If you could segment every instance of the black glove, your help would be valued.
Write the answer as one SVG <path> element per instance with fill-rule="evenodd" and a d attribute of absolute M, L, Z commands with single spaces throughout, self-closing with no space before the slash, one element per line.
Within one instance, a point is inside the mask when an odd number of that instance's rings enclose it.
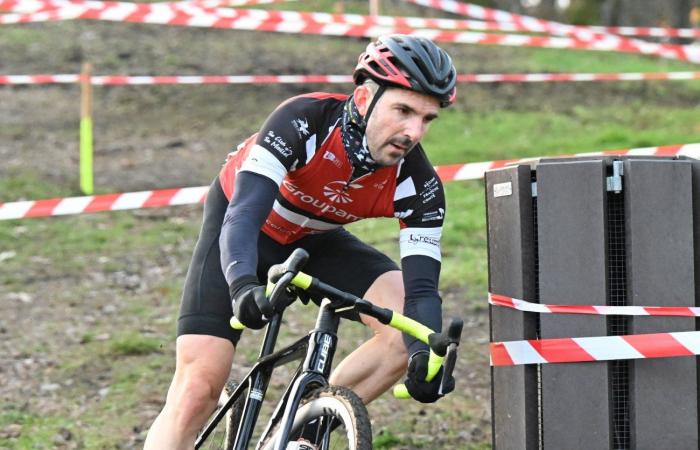
<path fill-rule="evenodd" d="M 438 393 L 442 378 L 443 368 L 441 368 L 433 380 L 429 382 L 425 381 L 428 369 L 429 351 L 420 351 L 413 354 L 410 358 L 405 384 L 411 397 L 420 402 L 425 403 L 433 403 L 443 396 Z"/>
<path fill-rule="evenodd" d="M 265 326 L 267 322 L 264 317 L 265 314 L 269 318 L 272 314 L 272 308 L 265 295 L 265 286 L 261 285 L 256 276 L 243 276 L 236 280 L 230 287 L 230 291 L 234 316 L 245 326 L 252 329 L 259 329 Z"/>

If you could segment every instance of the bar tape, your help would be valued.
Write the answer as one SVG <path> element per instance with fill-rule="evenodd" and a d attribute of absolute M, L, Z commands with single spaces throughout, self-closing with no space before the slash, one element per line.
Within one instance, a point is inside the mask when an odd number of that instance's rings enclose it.
<path fill-rule="evenodd" d="M 91 84 L 96 85 L 154 85 L 177 84 L 259 84 L 352 83 L 352 77 L 348 75 L 203 75 L 199 76 L 187 75 L 141 76 L 105 75 L 91 77 Z M 468 83 L 518 83 L 551 82 L 606 81 L 680 80 L 700 80 L 700 72 L 630 72 L 628 73 L 540 73 L 518 74 L 468 74 L 458 75 L 457 82 Z M 36 75 L 0 75 L 0 85 L 63 84 L 74 84 L 80 81 L 80 74 L 38 74 Z"/>
<path fill-rule="evenodd" d="M 307 13 L 243 9 L 215 8 L 206 9 L 187 3 L 159 3 L 153 4 L 107 1 L 102 2 L 86 1 L 45 0 L 47 5 L 59 5 L 54 9 L 26 14 L 8 14 L 0 16 L 0 24 L 32 22 L 47 20 L 91 19 L 124 22 L 166 24 L 173 25 L 320 35 L 364 37 L 372 38 L 382 34 L 401 33 L 419 36 L 440 42 L 533 47 L 579 49 L 625 52 L 651 55 L 691 62 L 700 62 L 700 49 L 678 45 L 650 43 L 607 35 L 603 38 L 589 31 L 593 38 L 587 41 L 582 40 L 580 32 L 576 37 L 549 37 L 512 34 L 491 34 L 430 29 L 417 29 L 398 24 L 395 19 L 392 25 L 383 25 L 359 15 L 361 24 L 351 15 L 336 15 L 321 13 Z"/>
<path fill-rule="evenodd" d="M 640 359 L 687 356 L 700 355 L 700 331 L 679 332 L 593 337 L 566 338 L 495 342 L 490 344 L 490 362 L 492 366 L 510 366 L 528 364 L 563 363 Z"/>
<path fill-rule="evenodd" d="M 597 305 L 559 305 L 532 303 L 524 300 L 497 294 L 488 293 L 488 301 L 490 305 L 506 307 L 526 312 L 564 314 L 612 315 L 639 316 L 672 316 L 695 317 L 700 316 L 700 307 L 670 307 L 648 306 L 619 306 Z"/>
<path fill-rule="evenodd" d="M 170 189 L 78 197 L 61 198 L 0 203 L 0 220 L 76 214 L 92 212 L 180 205 L 202 202 L 208 190 L 208 186 Z M 504 167 L 511 164 L 530 163 L 539 159 L 539 157 L 519 159 L 435 166 L 435 170 L 442 181 L 454 181 L 482 179 L 486 171 Z M 700 159 L 700 143 L 696 144 L 674 145 L 632 149 L 582 153 L 560 156 L 633 155 L 658 156 L 685 156 Z"/>

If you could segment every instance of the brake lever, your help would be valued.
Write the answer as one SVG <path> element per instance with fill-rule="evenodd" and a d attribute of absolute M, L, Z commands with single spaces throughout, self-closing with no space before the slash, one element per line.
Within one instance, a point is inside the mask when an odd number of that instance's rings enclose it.
<path fill-rule="evenodd" d="M 444 361 L 444 366 L 442 379 L 438 391 L 439 395 L 445 395 L 453 391 L 455 387 L 455 380 L 452 374 L 455 366 L 457 355 L 457 343 L 451 343 L 448 347 L 447 354 Z"/>

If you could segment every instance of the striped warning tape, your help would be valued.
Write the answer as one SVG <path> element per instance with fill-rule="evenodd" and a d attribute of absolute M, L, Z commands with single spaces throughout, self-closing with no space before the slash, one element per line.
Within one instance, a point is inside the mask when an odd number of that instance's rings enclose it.
<path fill-rule="evenodd" d="M 202 201 L 209 186 L 176 189 L 171 189 L 77 197 L 35 200 L 0 203 L 0 220 L 75 214 L 103 211 L 157 207 L 198 203 Z M 436 166 L 436 170 L 442 181 L 474 180 L 482 179 L 486 171 L 503 167 L 510 164 L 527 163 L 538 160 L 540 158 L 522 158 L 524 159 L 506 160 Z M 563 156 L 626 155 L 665 156 L 685 156 L 700 159 L 700 144 L 675 145 L 584 153 Z"/>
<path fill-rule="evenodd" d="M 50 199 L 44 200 L 11 202 L 0 204 L 0 220 L 35 217 L 56 216 L 96 212 L 147 208 L 202 203 L 209 188 L 208 186 L 182 188 L 99 195 Z"/>
<path fill-rule="evenodd" d="M 463 3 L 453 0 L 405 0 L 406 2 L 455 14 L 478 19 L 491 23 L 507 24 L 516 27 L 517 31 L 524 31 L 576 37 L 586 40 L 607 35 L 641 36 L 646 37 L 684 37 L 691 38 L 700 36 L 700 29 L 681 29 L 650 27 L 609 27 L 572 25 L 504 11 L 467 3 Z"/>
<path fill-rule="evenodd" d="M 383 25 L 377 22 L 368 22 L 364 19 L 359 23 L 352 18 L 358 16 L 259 10 L 219 8 L 205 9 L 192 5 L 183 6 L 175 3 L 148 4 L 111 1 L 71 1 L 59 0 L 59 8 L 32 14 L 9 14 L 0 16 L 0 24 L 29 22 L 43 20 L 85 19 L 217 28 L 335 36 L 374 37 L 382 34 L 401 33 L 425 37 L 440 42 L 448 42 L 493 45 L 595 50 L 625 52 L 649 55 L 692 62 L 700 62 L 700 50 L 684 46 L 633 41 L 609 35 L 586 41 L 579 36 L 566 37 L 533 36 L 513 34 L 493 34 L 458 31 L 446 31 L 426 28 L 417 29 L 397 24 Z"/>
<path fill-rule="evenodd" d="M 607 27 L 591 26 L 590 29 L 594 31 L 627 36 L 629 36 L 663 38 L 681 38 L 696 39 L 700 38 L 700 28 L 672 28 L 650 27 Z"/>
<path fill-rule="evenodd" d="M 366 16 L 354 14 L 335 14 L 322 16 L 316 15 L 319 20 L 352 23 L 356 25 L 373 26 L 385 26 L 415 28 L 429 28 L 449 30 L 495 31 L 504 32 L 539 32 L 543 27 L 524 26 L 519 23 L 505 21 L 501 22 L 461 19 L 410 17 L 384 16 Z M 700 37 L 700 30 L 688 29 L 615 27 L 608 28 L 602 27 L 588 27 L 597 32 L 631 36 L 670 37 Z M 158 5 L 168 5 L 174 9 L 198 11 L 192 7 L 210 10 L 226 6 L 231 7 L 250 6 L 268 3 L 278 3 L 291 0 L 191 0 L 193 1 L 151 3 Z M 35 13 L 58 8 L 68 3 L 83 4 L 85 0 L 0 0 L 0 11 L 10 11 L 16 13 Z"/>
<path fill-rule="evenodd" d="M 613 315 L 640 316 L 674 316 L 695 317 L 700 316 L 700 308 L 696 307 L 670 307 L 648 306 L 619 306 L 597 305 L 559 305 L 534 303 L 515 298 L 497 294 L 489 293 L 488 300 L 490 305 L 506 307 L 526 312 L 566 314 Z"/>
<path fill-rule="evenodd" d="M 8 11 L 16 13 L 34 13 L 59 8 L 68 4 L 87 4 L 88 0 L 0 0 L 0 11 Z M 266 4 L 289 2 L 294 0 L 191 0 L 187 1 L 155 2 L 150 5 L 167 5 L 173 8 L 187 8 L 191 6 L 207 9 L 223 7 L 231 7 L 252 6 Z"/>
<path fill-rule="evenodd" d="M 512 24 L 517 27 L 519 31 L 524 31 L 571 37 L 581 41 L 591 43 L 597 41 L 601 41 L 613 47 L 622 48 L 632 51 L 647 54 L 647 47 L 651 43 L 644 41 L 621 36 L 604 29 L 594 29 L 590 27 L 570 25 L 561 23 L 484 7 L 477 5 L 458 2 L 454 0 L 404 0 L 408 2 L 456 14 L 492 22 Z M 685 46 L 665 44 L 655 50 L 660 57 L 662 53 L 669 53 L 663 57 L 674 58 L 671 54 L 676 54 L 675 58 L 683 60 L 694 60 L 700 49 L 696 46 Z"/>
<path fill-rule="evenodd" d="M 477 5 L 461 3 L 454 1 L 417 0 L 405 0 L 412 3 L 470 17 L 482 19 L 488 23 L 509 24 L 519 31 L 546 32 L 563 32 L 577 29 L 582 32 L 588 30 L 596 33 L 629 36 L 665 38 L 700 38 L 700 29 L 695 28 L 641 27 L 624 27 L 582 26 L 572 27 L 568 25 L 539 19 L 484 7 Z"/>
<path fill-rule="evenodd" d="M 352 83 L 352 77 L 348 75 L 209 75 L 195 76 L 189 75 L 145 76 L 104 75 L 91 77 L 91 84 L 96 85 L 150 85 L 173 84 L 273 84 L 334 83 Z M 495 74 L 464 74 L 458 76 L 458 81 L 465 83 L 494 83 L 517 82 L 522 83 L 545 82 L 612 81 L 675 80 L 700 80 L 700 72 L 687 72 L 641 72 L 619 73 L 551 73 Z M 74 84 L 80 81 L 80 74 L 38 74 L 36 75 L 0 75 L 0 85 L 59 84 Z"/>
<path fill-rule="evenodd" d="M 700 355 L 700 331 L 660 333 L 613 336 L 565 338 L 496 342 L 490 344 L 490 357 L 492 366 L 508 366 L 530 364 L 585 362 L 687 356 Z"/>

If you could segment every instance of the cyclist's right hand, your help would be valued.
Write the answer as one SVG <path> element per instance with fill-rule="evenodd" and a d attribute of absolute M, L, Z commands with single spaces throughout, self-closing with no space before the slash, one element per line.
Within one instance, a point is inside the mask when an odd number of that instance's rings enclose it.
<path fill-rule="evenodd" d="M 409 363 L 405 385 L 411 397 L 420 402 L 425 403 L 434 403 L 444 395 L 439 392 L 443 371 L 442 366 L 435 377 L 430 381 L 425 381 L 428 371 L 429 351 L 418 351 L 411 356 Z"/>
<path fill-rule="evenodd" d="M 265 286 L 261 285 L 256 276 L 243 276 L 231 284 L 230 291 L 234 316 L 247 328 L 255 329 L 259 329 L 265 326 L 268 318 L 272 316 L 273 312 L 272 308 L 265 294 Z"/>

